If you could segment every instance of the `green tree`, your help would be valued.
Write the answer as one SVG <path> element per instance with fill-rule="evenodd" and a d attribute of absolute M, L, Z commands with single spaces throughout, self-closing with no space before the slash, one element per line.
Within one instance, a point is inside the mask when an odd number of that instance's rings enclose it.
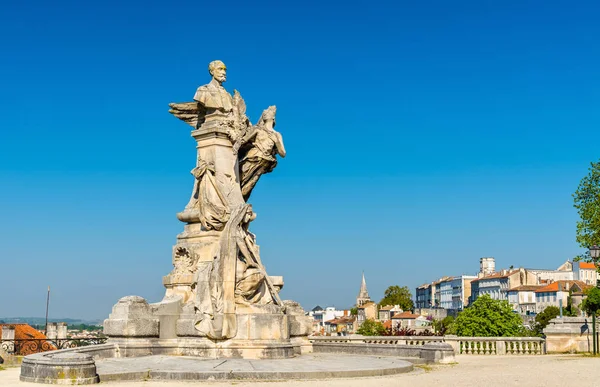
<path fill-rule="evenodd" d="M 477 298 L 475 302 L 459 314 L 448 332 L 461 336 L 488 337 L 501 337 L 522 336 L 526 333 L 520 316 L 513 312 L 507 301 L 494 300 L 488 295 L 484 295 Z"/>
<path fill-rule="evenodd" d="M 350 313 L 353 317 L 354 316 L 358 315 L 358 309 L 357 307 L 353 307 L 350 309 Z"/>
<path fill-rule="evenodd" d="M 555 306 L 548 306 L 541 312 L 536 315 L 535 320 L 536 323 L 533 329 L 535 334 L 539 336 L 543 335 L 543 330 L 549 323 L 549 321 L 559 316 L 560 312 L 559 308 Z"/>
<path fill-rule="evenodd" d="M 414 305 L 412 299 L 412 294 L 407 286 L 401 287 L 397 285 L 390 286 L 384 291 L 384 296 L 379 303 L 380 308 L 381 307 L 389 305 L 399 305 L 400 308 L 406 311 L 414 309 Z"/>
<path fill-rule="evenodd" d="M 593 287 L 587 291 L 587 297 L 583 300 L 582 305 L 582 309 L 589 315 L 596 313 L 600 310 L 600 289 Z"/>
<path fill-rule="evenodd" d="M 590 262 L 594 261 L 589 254 L 588 247 L 595 245 L 600 245 L 600 162 L 592 162 L 589 171 L 588 175 L 581 180 L 577 189 L 573 195 L 574 201 L 574 206 L 577 210 L 580 218 L 576 225 L 576 240 L 581 247 L 585 249 L 585 253 L 579 255 L 576 259 Z"/>
<path fill-rule="evenodd" d="M 432 324 L 433 327 L 435 332 L 440 334 L 443 335 L 450 329 L 453 324 L 455 320 L 453 316 L 448 316 L 443 319 L 439 320 L 434 320 Z"/>
<path fill-rule="evenodd" d="M 370 319 L 366 319 L 359 328 L 356 333 L 361 335 L 368 336 L 380 336 L 385 334 L 386 330 L 384 326 L 381 322 Z"/>

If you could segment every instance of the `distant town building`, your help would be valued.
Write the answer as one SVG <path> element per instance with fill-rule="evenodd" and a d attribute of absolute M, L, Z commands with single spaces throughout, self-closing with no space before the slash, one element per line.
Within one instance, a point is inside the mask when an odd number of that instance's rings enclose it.
<path fill-rule="evenodd" d="M 538 278 L 538 283 L 559 281 L 560 280 L 575 280 L 574 276 L 573 265 L 571 261 L 567 261 L 555 270 L 543 269 L 525 269 L 530 273 L 534 275 Z"/>
<path fill-rule="evenodd" d="M 560 307 L 562 301 L 563 308 L 567 306 L 568 297 L 570 292 L 582 293 L 591 286 L 582 281 L 576 280 L 571 281 L 558 281 L 551 283 L 536 290 L 535 294 L 536 298 L 536 313 L 542 312 L 546 307 L 551 306 Z"/>
<path fill-rule="evenodd" d="M 424 317 L 429 317 L 436 320 L 441 320 L 445 318 L 449 315 L 449 310 L 441 308 L 416 308 L 413 313 L 420 315 Z"/>
<path fill-rule="evenodd" d="M 479 278 L 483 277 L 491 275 L 491 274 L 495 273 L 495 258 L 493 257 L 483 257 L 481 258 L 480 259 L 480 270 L 478 276 Z"/>
<path fill-rule="evenodd" d="M 508 291 L 519 286 L 526 285 L 534 285 L 538 284 L 538 278 L 521 267 L 520 269 L 508 270 L 504 270 L 472 281 L 472 289 L 473 295 L 472 299 L 475 300 L 480 296 L 487 294 L 493 299 L 498 300 L 504 300 L 508 301 Z"/>
<path fill-rule="evenodd" d="M 462 276 L 450 277 L 444 280 L 439 283 L 440 293 L 440 306 L 445 309 L 463 310 L 469 303 L 469 298 L 471 295 L 471 282 L 477 279 L 477 276 L 472 276 L 460 275 Z"/>
<path fill-rule="evenodd" d="M 402 328 L 415 328 L 423 326 L 427 324 L 427 319 L 422 316 L 407 311 L 402 313 L 397 314 L 392 317 L 392 327 L 394 331 L 398 330 Z"/>
<path fill-rule="evenodd" d="M 433 284 L 424 284 L 416 288 L 415 297 L 415 308 L 428 308 L 434 306 L 434 301 L 435 289 L 436 285 L 432 283 Z"/>
<path fill-rule="evenodd" d="M 536 290 L 540 289 L 544 285 L 521 285 L 516 287 L 515 287 L 508 290 L 508 301 L 514 311 L 524 315 L 528 315 L 536 313 L 536 298 L 535 294 Z"/>
<path fill-rule="evenodd" d="M 325 322 L 325 329 L 327 333 L 334 334 L 349 334 L 354 332 L 354 326 L 356 318 L 353 316 L 344 316 Z"/>
<path fill-rule="evenodd" d="M 371 319 L 375 320 L 377 317 L 377 304 L 371 301 L 363 304 L 357 308 L 356 329 L 362 325 L 367 319 Z"/>
<path fill-rule="evenodd" d="M 565 289 L 561 290 L 560 286 L 572 287 L 571 296 L 572 305 L 580 304 L 585 296 L 581 285 L 589 286 L 596 285 L 600 278 L 596 267 L 593 263 L 564 261 L 556 270 L 550 269 L 528 269 L 522 268 L 496 271 L 495 261 L 494 257 L 481 257 L 477 277 L 471 276 L 443 277 L 436 281 L 424 284 L 416 288 L 415 306 L 418 313 L 438 320 L 442 313 L 435 313 L 438 308 L 445 310 L 447 315 L 454 315 L 480 296 L 487 294 L 494 300 L 507 300 L 515 312 L 525 315 L 538 313 L 549 305 L 558 306 L 561 299 L 566 307 Z"/>
<path fill-rule="evenodd" d="M 334 307 L 327 307 L 324 309 L 319 306 L 317 306 L 307 313 L 314 319 L 313 328 L 314 332 L 319 332 L 325 328 L 326 322 L 344 316 L 349 315 L 349 311 L 338 310 Z"/>
<path fill-rule="evenodd" d="M 581 281 L 588 285 L 592 285 L 596 286 L 598 278 L 598 274 L 596 266 L 594 263 L 582 262 L 573 262 L 573 273 L 574 275 L 572 279 Z"/>
<path fill-rule="evenodd" d="M 399 305 L 390 305 L 379 308 L 378 316 L 378 320 L 384 322 L 382 321 L 387 321 L 391 319 L 395 314 L 402 313 L 403 311 L 400 307 Z"/>

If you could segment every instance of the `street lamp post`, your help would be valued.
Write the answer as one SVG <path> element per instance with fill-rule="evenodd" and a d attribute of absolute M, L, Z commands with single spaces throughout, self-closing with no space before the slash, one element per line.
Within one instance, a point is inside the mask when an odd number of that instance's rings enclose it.
<path fill-rule="evenodd" d="M 593 354 L 596 355 L 598 351 L 598 342 L 596 334 L 596 313 L 592 313 L 593 335 Z M 598 245 L 594 245 L 589 248 L 590 256 L 595 264 L 600 256 L 600 248 Z M 600 288 L 600 280 L 597 274 L 596 288 Z"/>

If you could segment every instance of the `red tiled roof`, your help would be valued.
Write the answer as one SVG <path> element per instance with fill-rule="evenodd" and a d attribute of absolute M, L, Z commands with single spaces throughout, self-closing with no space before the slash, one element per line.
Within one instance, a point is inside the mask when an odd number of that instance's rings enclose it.
<path fill-rule="evenodd" d="M 331 325 L 347 324 L 352 323 L 354 322 L 355 318 L 356 317 L 348 317 L 345 316 L 338 318 L 325 322 Z"/>
<path fill-rule="evenodd" d="M 391 320 L 387 320 L 383 322 L 383 325 L 385 329 L 392 329 L 392 322 Z"/>
<path fill-rule="evenodd" d="M 421 316 L 419 315 L 410 313 L 410 312 L 407 311 L 402 313 L 396 314 L 391 318 L 394 319 L 415 319 Z"/>
<path fill-rule="evenodd" d="M 42 340 L 47 338 L 44 334 L 27 324 L 23 323 L 18 323 L 14 324 L 0 324 L 0 334 L 1 336 L 3 326 L 11 326 L 15 328 L 15 340 L 23 341 L 19 347 L 18 355 L 24 356 L 42 351 L 42 350 L 56 350 L 57 348 L 49 342 L 43 342 Z M 26 340 L 32 340 L 29 342 Z"/>
<path fill-rule="evenodd" d="M 597 269 L 597 268 L 596 264 L 588 262 L 579 262 L 579 268 L 582 269 Z"/>
<path fill-rule="evenodd" d="M 568 291 L 572 286 L 576 285 L 582 289 L 586 289 L 591 286 L 586 284 L 582 281 L 576 280 L 558 280 L 560 281 L 553 282 L 536 290 L 536 293 L 547 292 L 557 292 L 559 289 L 559 284 L 562 291 Z"/>

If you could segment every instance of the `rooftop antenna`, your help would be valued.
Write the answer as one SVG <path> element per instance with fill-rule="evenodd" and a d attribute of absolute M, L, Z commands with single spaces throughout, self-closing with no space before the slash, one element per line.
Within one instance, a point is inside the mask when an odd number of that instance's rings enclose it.
<path fill-rule="evenodd" d="M 45 322 L 45 326 L 44 335 L 46 335 L 47 334 L 48 318 L 49 301 L 50 295 L 50 286 L 48 286 L 47 293 L 47 298 L 46 311 Z"/>

